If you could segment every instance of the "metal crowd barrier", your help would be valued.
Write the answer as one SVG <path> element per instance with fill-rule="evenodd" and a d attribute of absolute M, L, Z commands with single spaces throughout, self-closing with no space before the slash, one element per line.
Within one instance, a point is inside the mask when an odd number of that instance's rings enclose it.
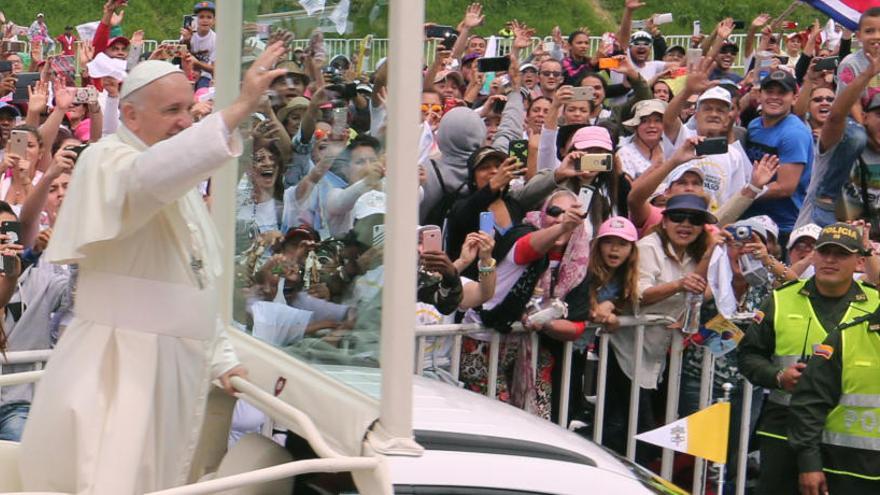
<path fill-rule="evenodd" d="M 488 379 L 486 396 L 496 399 L 496 390 L 501 334 L 478 324 L 448 324 L 416 326 L 416 374 L 423 375 L 425 370 L 425 350 L 428 338 L 453 338 L 449 371 L 454 379 L 459 380 L 459 373 L 462 336 L 491 332 L 489 352 Z M 636 375 L 630 388 L 629 413 L 627 420 L 626 458 L 635 461 L 639 402 L 639 371 L 644 358 L 643 351 L 645 328 L 649 326 L 674 324 L 674 319 L 664 315 L 644 315 L 640 317 L 620 316 L 620 328 L 634 328 L 634 367 Z M 745 494 L 747 456 L 750 431 L 752 396 L 753 386 L 744 379 L 742 390 L 742 410 L 738 439 L 730 438 L 729 442 L 737 441 L 736 495 Z M 667 398 L 664 425 L 679 419 L 678 407 L 680 391 L 684 336 L 681 332 L 671 330 L 673 338 L 671 343 L 667 387 Z M 589 326 L 598 330 L 599 339 L 597 380 L 593 437 L 594 442 L 602 444 L 610 334 L 602 331 L 602 326 Z M 565 342 L 564 346 L 559 397 L 555 397 L 559 405 L 559 415 L 558 424 L 564 428 L 568 426 L 568 406 L 572 362 L 573 342 Z M 698 411 L 712 404 L 712 391 L 715 357 L 707 349 L 703 354 Z M 693 494 L 704 494 L 707 465 L 703 459 L 695 457 L 693 488 Z M 672 480 L 674 453 L 671 449 L 663 449 L 660 475 L 667 480 Z M 534 351 L 532 355 L 532 372 L 537 374 L 538 334 L 530 331 Z M 518 334 L 530 332 L 519 324 L 515 324 L 511 333 Z"/>
<path fill-rule="evenodd" d="M 342 54 L 350 57 L 357 54 L 361 43 L 361 39 L 341 39 L 325 38 L 324 42 L 326 47 L 328 60 L 334 56 Z M 365 62 L 365 70 L 374 71 L 378 61 L 387 56 L 388 50 L 388 39 L 375 37 L 372 41 L 371 56 Z M 744 69 L 742 54 L 746 38 L 746 34 L 732 34 L 731 39 L 740 47 L 740 53 L 734 63 L 733 69 Z M 678 45 L 688 48 L 691 36 L 687 35 L 663 35 L 669 47 Z M 427 64 L 433 63 L 434 56 L 436 52 L 436 41 L 428 40 L 425 44 L 425 59 Z M 512 42 L 511 38 L 497 38 L 498 53 L 503 55 L 509 52 Z M 602 37 L 592 36 L 590 41 L 591 45 L 591 52 L 594 53 L 599 49 Z M 293 46 L 305 49 L 309 43 L 309 39 L 298 39 L 293 42 Z M 548 41 L 554 41 L 549 37 L 532 37 L 533 43 Z M 531 54 L 531 47 L 525 50 L 525 58 Z"/>
<path fill-rule="evenodd" d="M 344 55 L 350 58 L 358 53 L 362 39 L 326 38 L 324 40 L 328 60 L 337 55 Z M 388 56 L 388 39 L 375 37 L 372 41 L 371 54 L 364 64 L 365 70 L 374 71 L 379 60 Z M 740 47 L 740 53 L 733 65 L 734 69 L 744 69 L 742 55 L 745 43 L 746 34 L 732 34 L 731 38 Z M 686 48 L 690 42 L 690 35 L 663 35 L 669 47 L 678 45 Z M 144 52 L 154 51 L 162 43 L 177 43 L 179 39 L 170 39 L 166 40 L 144 40 Z M 430 40 L 425 43 L 425 57 L 426 63 L 432 63 L 436 50 L 436 41 Z M 505 54 L 509 52 L 512 41 L 510 38 L 497 38 L 499 54 Z M 591 36 L 591 52 L 596 53 L 601 43 L 601 37 Z M 298 39 L 293 41 L 293 46 L 305 49 L 309 43 L 309 39 Z M 537 37 L 532 38 L 533 42 L 554 41 L 548 36 L 543 38 Z M 30 53 L 30 41 L 24 40 L 26 47 L 25 53 Z M 531 54 L 531 47 L 525 50 L 525 57 Z M 56 48 L 53 54 L 60 53 L 56 42 Z"/>

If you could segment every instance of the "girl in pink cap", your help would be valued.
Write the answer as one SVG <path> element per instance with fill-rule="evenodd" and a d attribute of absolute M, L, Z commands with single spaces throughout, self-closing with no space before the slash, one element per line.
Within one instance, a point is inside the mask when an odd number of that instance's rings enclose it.
<path fill-rule="evenodd" d="M 590 258 L 584 283 L 586 304 L 581 308 L 569 306 L 569 319 L 582 319 L 605 326 L 606 331 L 615 331 L 619 323 L 616 315 L 623 313 L 632 313 L 631 302 L 636 298 L 639 275 L 638 234 L 635 226 L 626 217 L 614 216 L 603 222 L 590 246 Z M 586 401 L 583 393 L 576 392 L 583 390 L 584 371 L 589 347 L 594 343 L 596 336 L 595 331 L 587 330 L 574 343 L 576 356 L 572 360 L 571 390 L 575 392 L 569 395 L 569 417 L 575 420 L 586 420 L 589 406 Z"/>

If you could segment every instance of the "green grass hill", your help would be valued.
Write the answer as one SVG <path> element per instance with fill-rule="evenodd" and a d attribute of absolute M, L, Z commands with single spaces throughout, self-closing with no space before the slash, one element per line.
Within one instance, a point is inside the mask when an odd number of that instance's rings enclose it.
<path fill-rule="evenodd" d="M 558 23 L 565 34 L 581 26 L 588 26 L 595 35 L 608 30 L 616 30 L 625 0 L 483 0 L 486 25 L 478 30 L 481 34 L 492 34 L 502 27 L 507 20 L 518 19 L 536 28 L 540 36 L 546 35 Z M 704 30 L 709 30 L 724 15 L 748 22 L 760 12 L 779 13 L 789 4 L 788 0 L 646 0 L 647 5 L 636 12 L 635 19 L 647 18 L 653 13 L 671 12 L 674 16 L 674 24 L 663 26 L 663 31 L 668 34 L 681 34 L 690 32 L 693 19 L 702 19 Z M 59 34 L 67 24 L 75 25 L 99 19 L 104 0 L 5 0 L 0 3 L 0 8 L 8 18 L 21 25 L 29 26 L 38 12 L 44 12 L 53 36 Z M 127 36 L 137 27 L 145 28 L 147 39 L 161 40 L 176 37 L 183 15 L 189 13 L 194 0 L 133 0 L 127 10 L 123 30 Z M 354 25 L 353 37 L 372 32 L 380 36 L 386 36 L 387 0 L 351 0 L 351 19 Z M 456 25 L 471 0 L 427 0 L 427 19 L 433 22 Z M 264 13 L 299 9 L 298 0 L 244 0 L 248 6 Z M 802 4 L 791 17 L 803 26 L 817 18 L 825 20 L 818 12 Z M 335 0 L 328 0 L 328 5 L 335 5 Z M 407 3 L 415 0 L 395 0 Z"/>
<path fill-rule="evenodd" d="M 53 38 L 62 33 L 65 25 L 76 25 L 100 20 L 104 0 L 2 0 L 0 7 L 8 19 L 19 25 L 28 26 L 33 22 L 38 12 L 44 13 Z M 190 13 L 195 1 L 183 0 L 133 0 L 127 8 L 122 26 L 125 35 L 129 36 L 136 28 L 143 28 L 147 39 L 161 40 L 178 37 L 183 15 Z"/>

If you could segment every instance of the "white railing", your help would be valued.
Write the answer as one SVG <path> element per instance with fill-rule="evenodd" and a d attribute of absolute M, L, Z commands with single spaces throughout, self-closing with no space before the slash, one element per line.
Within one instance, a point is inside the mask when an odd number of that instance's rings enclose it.
<path fill-rule="evenodd" d="M 416 373 L 423 374 L 425 370 L 425 350 L 427 338 L 450 337 L 454 339 L 451 353 L 450 374 L 458 381 L 462 337 L 479 333 L 490 333 L 487 396 L 495 399 L 501 334 L 478 324 L 445 325 L 429 325 L 416 327 Z M 644 332 L 647 326 L 671 324 L 674 320 L 664 315 L 644 315 L 640 317 L 620 316 L 620 328 L 634 328 L 634 377 L 630 391 L 627 430 L 626 458 L 635 460 L 637 443 L 636 438 L 640 395 L 638 386 L 643 359 Z M 729 438 L 729 442 L 737 441 L 736 495 L 745 494 L 746 469 L 750 431 L 753 386 L 745 379 L 742 391 L 742 410 L 738 439 Z M 603 437 L 607 373 L 610 334 L 602 331 L 602 327 L 589 326 L 598 330 L 599 339 L 597 380 L 593 436 L 593 441 L 601 445 Z M 665 418 L 665 425 L 679 419 L 678 412 L 684 337 L 680 331 L 672 331 L 673 339 L 671 344 Z M 559 403 L 558 424 L 564 427 L 568 424 L 568 405 L 573 354 L 573 342 L 564 342 L 562 369 L 559 396 L 552 398 Z M 707 348 L 703 354 L 698 411 L 707 407 L 713 402 L 712 394 L 715 357 Z M 696 458 L 694 469 L 693 494 L 704 494 L 707 465 L 703 459 Z M 664 449 L 661 464 L 661 476 L 671 480 L 674 455 L 672 450 Z M 530 332 L 534 351 L 532 355 L 532 372 L 537 374 L 538 342 L 538 333 Z M 521 324 L 515 324 L 511 333 L 515 334 L 529 332 Z"/>
<path fill-rule="evenodd" d="M 337 55 L 344 55 L 350 58 L 359 52 L 362 39 L 324 39 L 328 60 Z M 371 55 L 364 65 L 366 71 L 374 71 L 378 61 L 387 56 L 388 50 L 388 40 L 383 38 L 373 38 L 371 48 Z M 678 45 L 687 48 L 690 43 L 690 35 L 666 35 L 664 37 L 669 47 Z M 432 63 L 436 52 L 436 40 L 428 40 L 425 44 L 425 60 L 427 64 Z M 498 53 L 503 55 L 510 51 L 512 39 L 506 38 L 498 38 Z M 746 34 L 735 34 L 730 37 L 740 47 L 740 53 L 743 53 L 746 38 Z M 592 36 L 591 41 L 591 53 L 595 53 L 599 49 L 601 42 L 601 37 Z M 305 49 L 309 43 L 309 39 L 298 39 L 293 42 L 293 46 Z M 733 68 L 739 70 L 744 69 L 742 56 L 740 54 L 734 62 Z M 549 37 L 541 38 L 535 37 L 532 42 L 536 43 L 553 40 Z M 527 48 L 524 57 L 530 56 L 531 48 Z"/>
<path fill-rule="evenodd" d="M 331 473 L 355 471 L 375 471 L 380 480 L 380 457 L 355 457 L 342 455 L 330 446 L 310 418 L 303 412 L 261 389 L 252 383 L 240 377 L 232 377 L 231 382 L 237 391 L 236 396 L 252 405 L 280 424 L 296 426 L 298 432 L 320 458 L 294 461 L 264 468 L 150 493 L 146 495 L 205 495 L 247 486 L 257 485 L 308 473 Z M 51 351 L 20 351 L 7 353 L 6 358 L 1 361 L 5 364 L 17 364 L 34 363 L 38 365 L 48 360 Z M 0 387 L 38 382 L 45 370 L 38 370 L 0 375 Z M 391 493 L 391 487 L 387 486 L 384 493 Z"/>
<path fill-rule="evenodd" d="M 19 385 L 32 382 L 38 379 L 42 374 L 42 370 L 44 365 L 48 360 L 51 354 L 51 350 L 37 350 L 33 351 L 12 351 L 8 352 L 4 355 L 0 354 L 0 391 L 5 386 Z M 30 371 L 21 371 L 3 375 L 3 365 L 19 365 L 21 364 L 33 364 L 33 369 Z"/>
<path fill-rule="evenodd" d="M 344 55 L 350 58 L 358 54 L 362 39 L 325 38 L 324 42 L 328 60 L 337 55 Z M 374 71 L 379 60 L 388 56 L 388 38 L 373 38 L 371 48 L 371 54 L 364 62 L 364 69 L 369 72 Z M 744 68 L 742 55 L 746 38 L 746 34 L 735 34 L 730 37 L 740 47 L 740 53 L 734 63 L 733 69 L 741 70 Z M 678 45 L 687 48 L 690 42 L 690 35 L 663 35 L 669 47 Z M 144 40 L 144 52 L 154 51 L 162 43 L 177 43 L 179 39 L 171 39 L 167 40 Z M 432 63 L 436 50 L 436 41 L 428 40 L 425 44 L 425 57 L 426 63 Z M 499 54 L 509 53 L 512 40 L 508 38 L 498 38 L 498 46 Z M 591 40 L 591 53 L 596 53 L 601 43 L 601 37 L 593 36 Z M 297 39 L 292 42 L 292 46 L 305 49 L 309 43 L 309 39 Z M 544 38 L 534 37 L 533 42 L 553 41 L 550 36 Z M 23 41 L 26 45 L 26 53 L 30 53 L 30 41 Z M 50 56 L 61 52 L 56 42 L 56 50 Z M 525 50 L 525 57 L 531 53 L 531 48 Z"/>

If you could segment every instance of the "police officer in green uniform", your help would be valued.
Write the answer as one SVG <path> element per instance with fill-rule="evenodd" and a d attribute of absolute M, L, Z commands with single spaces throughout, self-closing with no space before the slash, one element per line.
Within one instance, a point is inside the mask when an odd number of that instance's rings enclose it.
<path fill-rule="evenodd" d="M 842 223 L 836 223 L 823 228 L 817 241 L 814 258 L 815 276 L 807 280 L 792 281 L 776 289 L 766 301 L 738 347 L 740 372 L 753 384 L 771 390 L 759 421 L 757 433 L 760 442 L 761 468 L 757 494 L 762 495 L 795 495 L 799 493 L 797 456 L 788 441 L 788 427 L 791 416 L 791 395 L 802 376 L 807 360 L 826 338 L 829 331 L 872 313 L 880 306 L 880 293 L 872 286 L 852 280 L 857 264 L 864 253 L 861 233 L 858 228 Z"/>
<path fill-rule="evenodd" d="M 873 312 L 839 325 L 816 349 L 793 394 L 790 405 L 789 442 L 797 454 L 801 494 L 808 495 L 880 494 L 880 313 L 875 302 Z M 857 261 L 856 243 L 841 234 L 841 246 L 832 246 L 833 251 L 819 257 L 831 262 L 823 264 L 824 273 L 839 273 L 842 286 L 844 274 L 851 272 Z M 818 260 L 816 270 L 819 277 L 820 269 Z M 820 235 L 818 246 L 823 242 Z"/>

